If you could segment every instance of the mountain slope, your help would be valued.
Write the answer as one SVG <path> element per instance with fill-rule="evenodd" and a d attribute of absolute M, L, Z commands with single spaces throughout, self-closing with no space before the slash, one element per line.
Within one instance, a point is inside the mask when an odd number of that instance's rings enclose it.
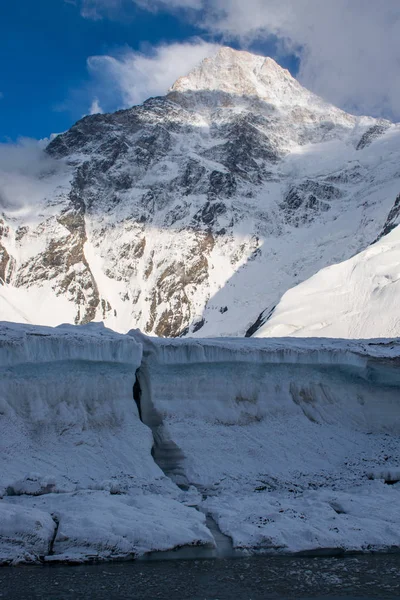
<path fill-rule="evenodd" d="M 400 292 L 400 226 L 396 228 L 364 251 L 341 263 L 325 268 L 309 279 L 286 293 L 274 311 L 270 319 L 255 333 L 255 337 L 273 337 L 277 336 L 359 338 L 380 337 L 400 337 L 400 317 L 398 307 Z"/>
<path fill-rule="evenodd" d="M 88 116 L 51 142 L 46 149 L 55 166 L 40 173 L 41 197 L 32 205 L 28 187 L 19 206 L 3 205 L 0 237 L 0 277 L 4 284 L 0 298 L 0 312 L 5 311 L 3 297 L 32 322 L 47 324 L 104 320 L 108 326 L 123 332 L 133 327 L 161 336 L 194 335 L 244 335 L 263 310 L 267 314 L 286 290 L 328 265 L 346 259 L 368 246 L 381 232 L 400 189 L 399 154 L 400 128 L 385 121 L 348 115 L 307 91 L 271 59 L 223 48 L 187 76 L 179 79 L 165 97 L 149 99 L 142 105 L 112 114 Z"/>

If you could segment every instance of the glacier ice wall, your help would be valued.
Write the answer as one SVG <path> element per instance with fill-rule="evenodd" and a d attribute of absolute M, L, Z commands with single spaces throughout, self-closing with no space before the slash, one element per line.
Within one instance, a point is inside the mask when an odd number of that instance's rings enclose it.
<path fill-rule="evenodd" d="M 349 424 L 362 430 L 398 433 L 400 429 L 400 360 L 398 356 L 400 345 L 396 342 L 355 342 L 339 340 L 312 340 L 274 339 L 266 340 L 232 339 L 164 339 L 148 338 L 133 330 L 132 334 L 144 345 L 144 359 L 140 371 L 150 403 L 163 415 L 176 415 L 203 419 L 207 422 L 236 425 L 265 420 L 274 415 L 296 415 L 317 423 Z"/>
<path fill-rule="evenodd" d="M 178 481 L 184 478 L 202 493 L 202 509 L 213 517 L 223 534 L 231 536 L 234 549 L 266 552 L 331 551 L 384 549 L 390 546 L 400 547 L 398 498 L 399 484 L 385 486 L 383 473 L 398 473 L 400 465 L 400 409 L 399 342 L 395 340 L 363 341 L 308 339 L 151 339 L 134 331 L 130 333 L 143 344 L 143 360 L 139 372 L 142 389 L 142 408 L 151 420 L 156 413 L 163 443 L 166 450 L 170 439 L 181 454 L 181 462 L 170 474 Z"/>
<path fill-rule="evenodd" d="M 142 423 L 133 394 L 136 372 L 142 361 L 142 345 L 130 337 L 117 334 L 99 325 L 74 326 L 66 325 L 55 328 L 0 323 L 0 564 L 48 561 L 80 562 L 135 557 L 154 550 L 169 550 L 182 545 L 214 545 L 213 537 L 206 526 L 203 514 L 179 501 L 180 491 L 157 465 L 152 456 L 153 437 L 150 429 Z"/>
<path fill-rule="evenodd" d="M 206 525 L 205 513 L 214 518 L 223 533 L 231 537 L 235 549 L 293 551 L 332 547 L 362 550 L 400 544 L 397 475 L 400 471 L 400 344 L 397 340 L 251 339 L 151 339 L 134 330 L 124 336 L 96 325 L 51 328 L 0 323 L 0 562 L 49 560 L 78 561 L 134 557 L 155 550 L 166 550 L 185 545 L 214 545 L 214 537 Z"/>
<path fill-rule="evenodd" d="M 2 323 L 0 330 L 0 490 L 8 488 L 16 493 L 25 490 L 39 493 L 41 489 L 69 490 L 107 485 L 129 486 L 161 476 L 150 455 L 152 440 L 150 431 L 140 422 L 132 394 L 135 372 L 141 362 L 142 348 L 134 339 L 116 334 L 100 326 L 90 325 L 82 327 L 62 326 L 55 329 Z"/>

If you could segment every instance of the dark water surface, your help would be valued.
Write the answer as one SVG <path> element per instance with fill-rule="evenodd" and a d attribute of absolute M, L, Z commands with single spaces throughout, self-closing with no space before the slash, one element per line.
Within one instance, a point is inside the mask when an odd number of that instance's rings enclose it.
<path fill-rule="evenodd" d="M 13 600 L 28 599 L 36 600 L 109 599 L 219 600 L 246 600 L 306 598 L 356 599 L 367 598 L 400 598 L 400 554 L 351 556 L 338 558 L 282 557 L 256 557 L 236 559 L 158 561 L 153 562 L 110 563 L 76 566 L 29 566 L 0 568 L 0 598 Z"/>

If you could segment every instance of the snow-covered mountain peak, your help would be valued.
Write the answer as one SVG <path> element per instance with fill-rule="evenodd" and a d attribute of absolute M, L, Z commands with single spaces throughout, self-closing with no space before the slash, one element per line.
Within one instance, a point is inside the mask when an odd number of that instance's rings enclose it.
<path fill-rule="evenodd" d="M 182 92 L 217 91 L 240 96 L 256 96 L 265 101 L 276 106 L 302 106 L 317 105 L 326 108 L 327 104 L 311 92 L 301 86 L 288 71 L 280 66 L 271 58 L 257 55 L 244 51 L 238 51 L 228 47 L 222 47 L 214 56 L 205 59 L 187 75 L 179 78 L 172 87 L 170 91 L 175 92 Z"/>
<path fill-rule="evenodd" d="M 81 323 L 100 319 L 119 331 L 135 328 L 161 336 L 250 334 L 264 319 L 286 290 L 328 265 L 348 258 L 375 240 L 382 230 L 397 224 L 400 177 L 398 168 L 400 128 L 383 121 L 349 115 L 304 89 L 294 78 L 271 59 L 224 48 L 177 82 L 169 94 L 116 113 L 87 116 L 51 141 L 45 152 L 61 168 L 32 184 L 9 186 L 10 206 L 0 205 L 0 317 L 52 325 L 67 321 Z M 31 206 L 29 214 L 22 214 L 16 205 Z"/>

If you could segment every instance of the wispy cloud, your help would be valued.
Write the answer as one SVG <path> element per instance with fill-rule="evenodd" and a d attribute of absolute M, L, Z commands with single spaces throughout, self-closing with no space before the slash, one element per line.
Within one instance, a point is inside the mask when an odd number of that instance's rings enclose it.
<path fill-rule="evenodd" d="M 153 12 L 157 10 L 168 10 L 181 8 L 194 9 L 199 10 L 203 9 L 205 4 L 204 0 L 131 0 L 140 7 Z M 101 2 L 103 0 L 98 0 Z"/>
<path fill-rule="evenodd" d="M 106 18 L 110 18 L 117 16 L 124 4 L 134 4 L 133 0 L 64 0 L 64 2 L 78 6 L 82 17 L 96 21 Z"/>
<path fill-rule="evenodd" d="M 99 102 L 98 98 L 94 98 L 94 99 L 91 104 L 89 113 L 90 115 L 99 114 L 103 113 L 103 110 L 100 105 Z"/>
<path fill-rule="evenodd" d="M 27 205 L 31 206 L 42 200 L 47 191 L 48 184 L 43 176 L 58 172 L 65 167 L 61 161 L 57 161 L 49 156 L 44 150 L 49 140 L 36 140 L 28 138 L 22 138 L 16 143 L 0 143 L 0 210 L 15 210 Z"/>
<path fill-rule="evenodd" d="M 203 4 L 203 0 L 63 0 L 72 4 L 79 5 L 81 15 L 85 18 L 94 20 L 98 20 L 109 17 L 115 17 L 122 8 L 134 5 L 151 12 L 155 12 L 159 10 L 192 9 L 201 9 Z"/>
<path fill-rule="evenodd" d="M 106 106 L 110 101 L 119 102 L 120 107 L 129 107 L 139 103 L 152 96 L 164 95 L 178 77 L 187 73 L 204 58 L 215 53 L 219 46 L 198 40 L 185 43 L 176 43 L 150 48 L 146 54 L 133 51 L 129 49 L 124 51 L 117 56 L 94 56 L 88 59 L 88 67 L 96 82 L 96 93 L 100 103 Z M 110 90 L 118 96 L 110 98 Z"/>

